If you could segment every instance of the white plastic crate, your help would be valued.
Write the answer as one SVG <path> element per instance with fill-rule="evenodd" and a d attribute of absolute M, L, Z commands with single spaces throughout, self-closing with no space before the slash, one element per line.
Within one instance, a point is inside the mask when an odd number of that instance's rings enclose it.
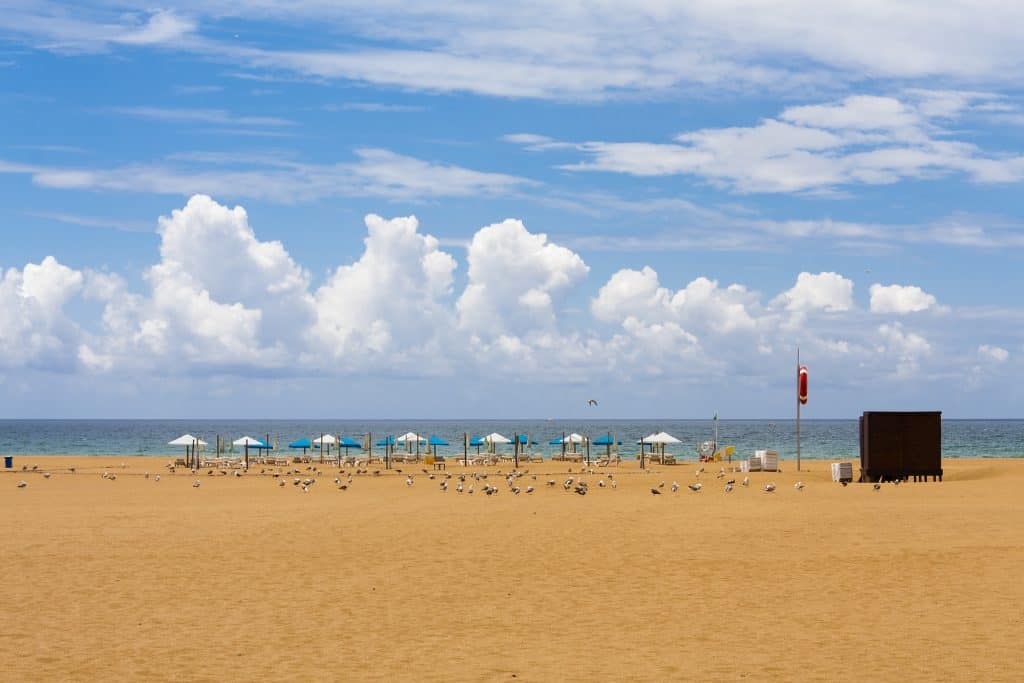
<path fill-rule="evenodd" d="M 846 462 L 831 463 L 832 481 L 839 482 L 846 481 L 851 483 L 853 478 L 852 471 L 852 463 Z"/>

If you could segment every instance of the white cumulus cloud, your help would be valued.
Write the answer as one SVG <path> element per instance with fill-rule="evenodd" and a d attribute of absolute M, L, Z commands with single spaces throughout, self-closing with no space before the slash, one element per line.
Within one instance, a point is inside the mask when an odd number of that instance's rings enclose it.
<path fill-rule="evenodd" d="M 871 285 L 869 289 L 870 297 L 870 309 L 872 313 L 887 314 L 903 314 L 927 310 L 936 304 L 936 298 L 919 287 L 915 286 L 894 284 L 885 286 L 877 283 Z"/>

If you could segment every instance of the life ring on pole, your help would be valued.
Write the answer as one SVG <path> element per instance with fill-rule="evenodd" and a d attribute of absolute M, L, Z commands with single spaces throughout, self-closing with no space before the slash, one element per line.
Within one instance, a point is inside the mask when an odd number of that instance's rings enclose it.
<path fill-rule="evenodd" d="M 798 399 L 801 404 L 806 404 L 808 400 L 808 371 L 807 366 L 799 366 L 798 375 Z"/>

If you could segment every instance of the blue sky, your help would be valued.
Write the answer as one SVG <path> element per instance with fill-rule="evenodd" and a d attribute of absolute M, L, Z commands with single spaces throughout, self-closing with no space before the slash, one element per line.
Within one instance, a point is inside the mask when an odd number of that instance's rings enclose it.
<path fill-rule="evenodd" d="M 993 4 L 861 3 L 836 8 L 805 2 L 636 3 L 629 9 L 589 3 L 480 7 L 455 3 L 262 2 L 221 3 L 7 3 L 0 19 L 0 412 L 12 417 L 259 416 L 306 417 L 591 417 L 585 399 L 597 396 L 607 417 L 785 417 L 793 412 L 793 363 L 797 344 L 812 372 L 811 417 L 843 417 L 878 408 L 939 409 L 954 417 L 1014 417 L 1022 394 L 1021 184 L 1024 179 L 1021 9 Z"/>

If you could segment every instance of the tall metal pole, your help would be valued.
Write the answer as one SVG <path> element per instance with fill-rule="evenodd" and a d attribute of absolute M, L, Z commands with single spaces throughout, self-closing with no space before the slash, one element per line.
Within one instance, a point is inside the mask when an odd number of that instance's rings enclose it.
<path fill-rule="evenodd" d="M 796 459 L 797 471 L 800 471 L 801 467 L 800 425 L 801 406 L 800 397 L 800 356 L 799 347 L 797 347 L 796 370 L 796 384 L 797 382 L 796 392 L 797 400 L 796 405 L 797 409 L 796 418 Z"/>

